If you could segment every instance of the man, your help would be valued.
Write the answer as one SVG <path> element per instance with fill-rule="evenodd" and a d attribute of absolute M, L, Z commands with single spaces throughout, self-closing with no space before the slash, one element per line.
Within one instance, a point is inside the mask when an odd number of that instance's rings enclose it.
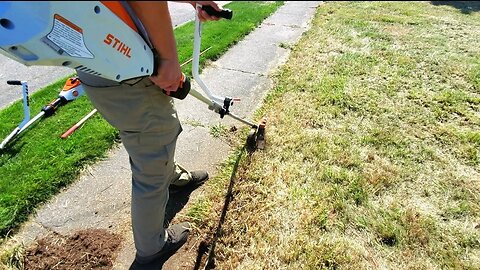
<path fill-rule="evenodd" d="M 201 171 L 189 172 L 174 162 L 174 155 L 177 137 L 182 130 L 172 98 L 163 93 L 162 89 L 173 92 L 177 90 L 182 76 L 178 58 L 173 30 L 167 2 L 163 1 L 125 1 L 133 16 L 137 18 L 136 23 L 142 24 L 151 43 L 158 53 L 160 59 L 157 74 L 140 80 L 131 80 L 121 84 L 98 77 L 77 71 L 79 77 L 90 100 L 107 121 L 120 131 L 120 137 L 129 155 L 132 174 L 132 189 L 131 210 L 132 226 L 137 256 L 129 269 L 157 269 L 186 242 L 190 230 L 187 222 L 164 228 L 165 210 L 169 196 L 169 190 L 188 185 L 199 185 L 208 179 L 208 173 Z M 199 9 L 198 14 L 201 21 L 220 19 L 209 15 L 204 11 Z M 212 1 L 189 1 L 193 6 L 197 3 L 211 6 L 219 12 L 220 8 Z"/>

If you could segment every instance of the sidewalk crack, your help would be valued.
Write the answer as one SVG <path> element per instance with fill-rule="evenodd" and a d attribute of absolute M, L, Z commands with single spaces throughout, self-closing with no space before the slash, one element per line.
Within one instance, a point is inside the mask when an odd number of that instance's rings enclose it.
<path fill-rule="evenodd" d="M 43 223 L 44 222 L 38 221 L 34 221 L 32 222 L 36 224 L 47 232 L 47 234 L 50 233 L 58 233 L 51 227 L 53 226 L 48 226 Z"/>
<path fill-rule="evenodd" d="M 293 29 L 306 28 L 301 25 L 293 24 L 280 24 L 281 25 L 279 26 L 291 28 Z M 263 23 L 262 26 L 275 26 L 280 25 L 276 23 Z"/>
<path fill-rule="evenodd" d="M 258 76 L 263 77 L 266 75 L 262 73 L 259 73 L 253 72 L 241 70 L 233 68 L 222 67 L 220 68 L 226 70 L 230 71 L 234 71 L 243 73 L 248 74 L 254 75 Z"/>

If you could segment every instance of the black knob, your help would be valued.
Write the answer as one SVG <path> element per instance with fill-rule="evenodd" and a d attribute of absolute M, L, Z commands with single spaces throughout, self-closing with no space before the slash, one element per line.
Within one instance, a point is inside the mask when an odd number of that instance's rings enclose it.
<path fill-rule="evenodd" d="M 220 11 L 220 12 L 216 10 L 211 6 L 202 6 L 203 11 L 204 10 L 211 16 L 219 17 L 227 19 L 232 19 L 233 13 L 232 11 L 228 9 L 224 9 Z"/>
<path fill-rule="evenodd" d="M 21 85 L 21 81 L 15 80 L 9 80 L 8 79 L 7 84 L 12 85 Z"/>

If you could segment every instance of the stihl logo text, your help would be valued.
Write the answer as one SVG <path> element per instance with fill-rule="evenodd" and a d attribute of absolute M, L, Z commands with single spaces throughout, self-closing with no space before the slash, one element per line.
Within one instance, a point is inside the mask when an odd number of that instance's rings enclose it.
<path fill-rule="evenodd" d="M 127 46 L 113 35 L 108 33 L 106 37 L 103 42 L 115 49 L 119 52 L 126 56 L 126 57 L 131 58 L 130 51 L 131 53 L 131 48 Z"/>

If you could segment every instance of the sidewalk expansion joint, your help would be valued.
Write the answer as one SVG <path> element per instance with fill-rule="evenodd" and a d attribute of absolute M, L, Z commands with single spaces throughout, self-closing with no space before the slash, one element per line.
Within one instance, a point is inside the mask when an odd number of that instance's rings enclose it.
<path fill-rule="evenodd" d="M 44 222 L 38 221 L 34 221 L 34 223 L 38 225 L 40 227 L 46 231 L 48 232 L 46 233 L 57 233 L 52 226 L 48 226 L 43 223 Z"/>
<path fill-rule="evenodd" d="M 293 25 L 281 25 L 289 28 L 295 29 L 306 28 L 301 26 L 301 25 L 291 24 Z"/>
<path fill-rule="evenodd" d="M 263 26 L 280 26 L 296 29 L 302 28 L 304 29 L 307 27 L 301 26 L 303 25 L 289 24 L 280 24 L 280 25 L 276 23 L 263 23 L 262 27 Z"/>

